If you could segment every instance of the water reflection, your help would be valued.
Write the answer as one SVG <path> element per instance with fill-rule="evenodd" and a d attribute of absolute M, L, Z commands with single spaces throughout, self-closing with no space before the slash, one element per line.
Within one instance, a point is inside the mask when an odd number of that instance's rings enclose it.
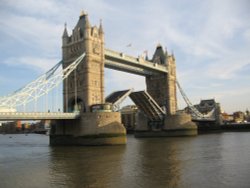
<path fill-rule="evenodd" d="M 154 186 L 161 187 L 178 187 L 180 178 L 180 168 L 179 161 L 177 156 L 176 150 L 178 150 L 178 145 L 171 143 L 170 139 L 164 139 L 151 138 L 147 139 L 139 139 L 135 142 L 130 145 L 132 151 L 136 151 L 131 155 L 128 151 L 127 153 L 129 156 L 131 163 L 128 165 L 124 166 L 124 173 L 126 174 L 125 179 L 123 182 L 124 187 L 156 187 Z M 165 142 L 169 142 L 166 146 Z"/>
<path fill-rule="evenodd" d="M 79 187 L 79 185 L 89 187 L 110 187 L 111 184 L 115 186 L 116 182 L 119 186 L 119 177 L 121 177 L 122 167 L 120 162 L 127 146 L 110 146 L 108 147 L 53 147 L 51 151 L 50 169 L 51 179 L 51 185 L 59 185 L 67 187 Z"/>
<path fill-rule="evenodd" d="M 50 171 L 51 179 L 51 185 L 59 185 L 67 187 L 76 187 L 80 185 L 88 187 L 156 187 L 179 187 L 181 173 L 180 166 L 180 161 L 177 153 L 179 145 L 169 139 L 142 139 L 144 140 L 129 139 L 128 146 L 102 147 L 89 147 L 85 148 L 79 147 L 56 147 L 51 149 Z M 167 144 L 163 142 L 169 142 Z"/>
<path fill-rule="evenodd" d="M 186 187 L 194 187 L 213 188 L 222 187 L 233 188 L 235 187 L 248 188 L 250 184 L 249 173 L 250 175 L 250 164 L 249 160 L 250 152 L 250 132 L 246 133 L 229 133 L 205 135 L 195 137 L 181 138 L 158 138 L 136 139 L 132 136 L 128 136 L 128 142 L 126 146 L 92 147 L 49 147 L 48 137 L 39 135 L 12 135 L 12 139 L 5 135 L 0 135 L 0 186 L 5 188 L 20 187 L 30 188 L 37 187 L 84 187 L 125 188 L 129 187 L 138 188 L 152 188 L 175 187 L 179 188 Z"/>

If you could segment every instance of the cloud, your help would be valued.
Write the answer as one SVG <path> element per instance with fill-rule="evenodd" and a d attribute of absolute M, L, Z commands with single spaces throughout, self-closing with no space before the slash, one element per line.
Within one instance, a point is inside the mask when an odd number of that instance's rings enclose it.
<path fill-rule="evenodd" d="M 39 74 L 47 72 L 50 68 L 52 68 L 55 64 L 59 62 L 58 59 L 49 59 L 45 58 L 31 57 L 12 57 L 14 58 L 10 58 L 4 61 L 3 63 L 10 66 L 16 66 L 14 67 L 23 66 L 21 67 L 25 66 L 26 68 L 34 70 L 38 72 Z"/>
<path fill-rule="evenodd" d="M 61 41 L 60 38 L 62 31 L 62 26 L 54 24 L 46 20 L 40 18 L 28 17 L 24 16 L 8 15 L 8 19 L 1 19 L 0 22 L 1 27 L 1 32 L 3 32 L 11 38 L 13 38 L 17 41 L 22 44 L 24 44 L 30 48 L 37 48 L 37 53 L 48 54 L 53 54 L 57 53 Z"/>
<path fill-rule="evenodd" d="M 107 90 L 107 95 L 109 91 L 110 92 L 111 92 L 115 90 L 121 90 L 130 89 L 132 88 L 137 91 L 140 90 L 144 90 L 146 89 L 145 82 L 145 77 L 131 74 L 119 71 L 112 70 L 108 69 L 105 69 L 105 79 L 106 77 L 105 83 Z"/>
<path fill-rule="evenodd" d="M 250 42 L 250 28 L 244 32 L 244 38 L 248 41 Z"/>

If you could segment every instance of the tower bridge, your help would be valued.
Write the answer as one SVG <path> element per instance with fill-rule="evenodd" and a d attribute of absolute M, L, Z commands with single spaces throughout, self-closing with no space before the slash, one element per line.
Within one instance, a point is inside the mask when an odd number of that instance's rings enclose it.
<path fill-rule="evenodd" d="M 52 119 L 50 138 L 50 145 L 93 145 L 122 144 L 126 144 L 126 131 L 121 122 L 121 114 L 116 110 L 120 103 L 126 96 L 130 96 L 140 110 L 137 116 L 137 123 L 135 131 L 135 136 L 142 137 L 155 136 L 159 137 L 166 136 L 188 136 L 197 134 L 197 127 L 191 120 L 191 116 L 184 113 L 177 113 L 177 96 L 176 92 L 177 86 L 175 57 L 158 45 L 151 60 L 140 57 L 134 57 L 105 48 L 104 43 L 104 33 L 102 23 L 98 26 L 91 26 L 86 13 L 82 13 L 70 36 L 65 25 L 62 38 L 62 61 L 41 77 L 11 95 L 0 98 L 0 106 L 9 106 L 11 109 L 18 105 L 22 105 L 33 100 L 34 101 L 41 96 L 46 94 L 61 82 L 63 83 L 63 112 L 59 113 L 16 113 L 16 112 L 5 114 L 0 112 L 0 120 L 7 119 Z M 134 92 L 130 90 L 114 93 L 105 99 L 104 94 L 104 67 L 139 75 L 144 76 L 146 84 L 146 91 Z M 59 75 L 55 73 L 57 69 L 61 64 L 63 68 Z"/>

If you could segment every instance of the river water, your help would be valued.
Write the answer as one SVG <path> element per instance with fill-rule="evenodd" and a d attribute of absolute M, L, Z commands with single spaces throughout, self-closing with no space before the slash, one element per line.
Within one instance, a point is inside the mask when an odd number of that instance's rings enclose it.
<path fill-rule="evenodd" d="M 0 135 L 0 187 L 3 188 L 32 188 L 39 187 L 43 188 L 52 187 L 68 187 L 72 188 L 77 187 L 89 187 L 93 188 L 97 187 L 106 188 L 156 188 L 167 187 L 214 188 L 222 187 L 223 188 L 250 188 L 250 132 L 232 132 L 230 133 L 206 134 L 193 137 L 165 138 L 144 138 L 137 139 L 130 135 L 128 137 L 128 143 L 124 146 L 72 147 L 49 147 L 49 137 L 45 135 L 28 134 L 10 135 Z"/>

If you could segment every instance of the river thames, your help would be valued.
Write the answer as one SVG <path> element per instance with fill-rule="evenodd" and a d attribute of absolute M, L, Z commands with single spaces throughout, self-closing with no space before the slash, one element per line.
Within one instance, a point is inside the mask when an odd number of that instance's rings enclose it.
<path fill-rule="evenodd" d="M 184 188 L 188 187 L 193 188 L 216 188 L 220 187 L 235 188 L 250 188 L 250 132 L 232 132 L 228 133 L 205 134 L 194 137 L 158 138 L 134 138 L 133 135 L 129 135 L 127 145 L 120 146 L 78 147 L 49 147 L 49 137 L 45 135 L 29 134 L 0 135 L 0 188 L 32 188 L 39 187 L 43 188 L 52 187 L 89 187 L 93 188 L 97 187 L 106 188 L 158 188 L 165 187 Z"/>

